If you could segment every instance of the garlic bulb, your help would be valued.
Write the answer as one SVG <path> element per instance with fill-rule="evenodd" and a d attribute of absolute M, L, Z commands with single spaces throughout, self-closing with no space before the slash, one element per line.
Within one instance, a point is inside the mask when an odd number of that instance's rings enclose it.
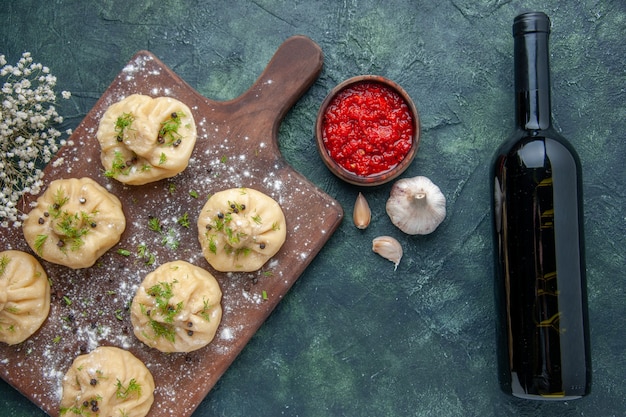
<path fill-rule="evenodd" d="M 371 219 L 371 211 L 368 203 L 364 196 L 359 192 L 354 206 L 353 215 L 353 220 L 356 227 L 360 229 L 366 229 L 370 223 Z"/>
<path fill-rule="evenodd" d="M 422 235 L 432 233 L 446 216 L 446 199 L 439 187 L 426 177 L 418 176 L 411 178 L 401 179 L 394 184 L 386 205 L 386 210 L 393 224 L 405 233 L 413 235 L 418 234 Z"/>
<path fill-rule="evenodd" d="M 396 270 L 399 263 L 403 255 L 403 250 L 400 243 L 394 238 L 389 236 L 379 236 L 381 237 L 374 238 L 372 244 L 372 250 L 376 253 L 388 260 L 394 263 L 394 271 Z"/>

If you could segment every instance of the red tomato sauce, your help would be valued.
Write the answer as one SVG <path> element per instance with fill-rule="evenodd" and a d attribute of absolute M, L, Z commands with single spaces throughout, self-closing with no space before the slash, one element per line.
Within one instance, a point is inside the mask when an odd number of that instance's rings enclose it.
<path fill-rule="evenodd" d="M 360 176 L 371 176 L 391 170 L 402 161 L 411 148 L 413 139 L 413 124 L 411 112 L 403 98 L 395 90 L 376 82 L 365 81 L 348 87 L 340 91 L 329 104 L 324 115 L 322 130 L 323 141 L 330 157 L 348 171 Z"/>

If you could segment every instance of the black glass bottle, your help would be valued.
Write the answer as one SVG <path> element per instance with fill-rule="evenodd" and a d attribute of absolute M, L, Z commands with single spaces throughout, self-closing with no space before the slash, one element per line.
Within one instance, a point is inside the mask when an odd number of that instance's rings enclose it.
<path fill-rule="evenodd" d="M 495 295 L 499 323 L 497 327 L 500 383 L 503 390 L 517 397 L 532 399 L 573 399 L 589 394 L 591 382 L 591 366 L 588 325 L 583 226 L 581 163 L 574 148 L 553 129 L 551 121 L 549 59 L 548 45 L 551 22 L 543 12 L 533 12 L 516 16 L 513 26 L 515 71 L 516 131 L 497 151 L 491 166 L 491 179 L 493 195 L 493 228 L 495 267 Z"/>

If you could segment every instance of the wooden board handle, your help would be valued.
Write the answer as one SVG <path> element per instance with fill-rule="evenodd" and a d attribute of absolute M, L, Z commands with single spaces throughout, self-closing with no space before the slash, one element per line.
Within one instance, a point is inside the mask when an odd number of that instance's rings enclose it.
<path fill-rule="evenodd" d="M 300 97 L 314 82 L 320 74 L 323 63 L 323 54 L 320 47 L 308 37 L 300 35 L 288 38 L 277 50 L 263 72 L 247 92 L 243 94 L 242 98 L 246 98 L 267 110 L 275 113 L 274 118 L 282 119 L 284 115 L 295 103 Z"/>
<path fill-rule="evenodd" d="M 320 47 L 307 36 L 297 35 L 287 39 L 284 43 L 280 45 L 265 69 L 252 86 L 245 92 L 234 100 L 221 103 L 223 111 L 227 112 L 231 121 L 239 121 L 238 126 L 245 126 L 252 131 L 245 132 L 251 140 L 267 140 L 269 136 L 276 142 L 277 128 L 287 112 L 315 81 L 321 72 L 323 64 L 323 53 Z"/>

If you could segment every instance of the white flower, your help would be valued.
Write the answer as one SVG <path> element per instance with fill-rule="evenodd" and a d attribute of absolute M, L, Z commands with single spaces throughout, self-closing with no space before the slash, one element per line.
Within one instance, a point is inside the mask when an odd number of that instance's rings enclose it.
<path fill-rule="evenodd" d="M 50 69 L 39 63 L 34 63 L 30 53 L 25 51 L 15 66 L 7 65 L 5 54 L 0 56 L 0 77 L 7 77 L 0 81 L 0 152 L 0 227 L 20 226 L 25 215 L 18 210 L 18 201 L 24 193 L 38 195 L 43 186 L 43 172 L 41 167 L 51 160 L 53 154 L 57 152 L 59 144 L 65 145 L 66 139 L 59 139 L 63 134 L 50 124 L 61 123 L 63 119 L 54 106 L 56 95 L 54 88 L 58 79 L 50 73 Z M 70 99 L 71 93 L 67 91 L 62 91 L 61 95 L 63 99 Z M 67 129 L 66 134 L 71 135 L 71 130 Z"/>

